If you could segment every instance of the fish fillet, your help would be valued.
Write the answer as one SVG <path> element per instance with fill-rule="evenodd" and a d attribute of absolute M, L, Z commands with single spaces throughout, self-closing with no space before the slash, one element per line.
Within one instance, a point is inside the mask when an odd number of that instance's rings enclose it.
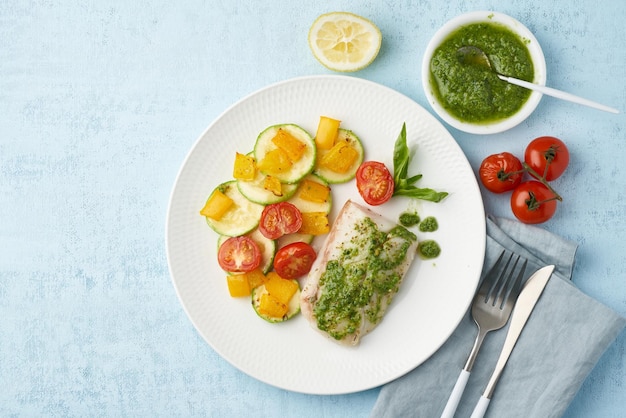
<path fill-rule="evenodd" d="M 312 327 L 339 343 L 347 345 L 357 345 L 362 337 L 372 330 L 379 324 L 394 296 L 397 292 L 414 258 L 418 242 L 416 236 L 405 228 L 354 202 L 348 201 L 341 210 L 309 274 L 301 295 L 301 311 Z"/>

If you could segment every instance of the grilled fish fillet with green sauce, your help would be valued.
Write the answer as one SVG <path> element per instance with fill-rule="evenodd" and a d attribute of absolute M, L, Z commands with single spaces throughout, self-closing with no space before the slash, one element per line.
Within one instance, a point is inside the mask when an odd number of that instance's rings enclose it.
<path fill-rule="evenodd" d="M 341 210 L 309 274 L 301 295 L 301 311 L 313 328 L 328 336 L 339 343 L 347 345 L 357 345 L 362 337 L 371 331 L 379 324 L 394 296 L 398 291 L 406 273 L 415 257 L 418 241 L 416 236 L 407 229 L 356 203 L 348 201 Z"/>

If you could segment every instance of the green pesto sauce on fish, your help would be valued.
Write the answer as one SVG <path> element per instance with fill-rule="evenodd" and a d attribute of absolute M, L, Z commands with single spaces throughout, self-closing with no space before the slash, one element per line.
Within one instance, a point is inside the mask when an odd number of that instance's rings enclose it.
<path fill-rule="evenodd" d="M 388 232 L 381 231 L 370 218 L 364 218 L 355 224 L 355 233 L 351 240 L 344 244 L 337 258 L 329 260 L 320 279 L 320 284 L 324 289 L 314 308 L 318 328 L 338 340 L 357 331 L 364 319 L 374 324 L 381 321 L 384 311 L 384 307 L 398 290 L 403 274 L 398 268 L 406 258 L 408 250 L 417 239 L 416 235 L 401 226 L 397 226 Z"/>

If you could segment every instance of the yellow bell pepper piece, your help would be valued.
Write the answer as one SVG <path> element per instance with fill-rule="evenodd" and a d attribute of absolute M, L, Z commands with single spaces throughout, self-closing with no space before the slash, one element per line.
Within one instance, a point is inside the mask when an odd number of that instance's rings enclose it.
<path fill-rule="evenodd" d="M 247 274 L 234 274 L 227 276 L 227 283 L 229 292 L 231 297 L 242 297 L 251 295 L 251 290 Z"/>
<path fill-rule="evenodd" d="M 338 134 L 338 130 L 340 123 L 340 121 L 325 116 L 321 116 L 318 126 L 315 139 L 316 145 L 319 149 L 328 150 L 332 148 L 334 144 Z"/>
<path fill-rule="evenodd" d="M 360 153 L 355 149 L 346 141 L 341 140 L 337 142 L 321 159 L 319 165 L 333 171 L 339 173 L 345 173 L 350 169 L 357 159 Z"/>
<path fill-rule="evenodd" d="M 298 191 L 299 197 L 305 200 L 313 202 L 322 203 L 326 202 L 328 200 L 330 193 L 330 188 L 326 185 L 306 179 L 302 181 Z"/>
<path fill-rule="evenodd" d="M 249 181 L 253 180 L 256 176 L 256 171 L 255 160 L 253 157 L 245 155 L 238 153 L 236 153 L 235 161 L 233 171 L 233 177 L 240 180 Z"/>
<path fill-rule="evenodd" d="M 280 148 L 278 148 L 267 152 L 262 160 L 258 162 L 258 168 L 266 174 L 274 175 L 278 175 L 285 172 L 289 170 L 293 164 L 288 155 L 285 151 Z"/>
<path fill-rule="evenodd" d="M 267 280 L 265 283 L 265 288 L 271 296 L 272 296 L 282 304 L 287 305 L 291 299 L 298 289 L 298 284 L 291 280 L 281 278 L 278 274 L 274 272 L 270 272 L 267 276 Z"/>
<path fill-rule="evenodd" d="M 272 140 L 273 143 L 287 154 L 290 161 L 295 162 L 299 161 L 303 156 L 306 149 L 306 144 L 296 138 L 284 129 L 280 128 Z"/>
<path fill-rule="evenodd" d="M 269 293 L 265 293 L 261 295 L 259 307 L 259 311 L 261 314 L 276 318 L 281 318 L 287 314 L 288 309 L 287 305 L 282 303 Z"/>
<path fill-rule="evenodd" d="M 263 182 L 263 186 L 265 190 L 267 190 L 271 192 L 276 196 L 282 196 L 283 194 L 282 188 L 282 184 L 278 178 L 271 176 L 266 176 Z"/>
<path fill-rule="evenodd" d="M 315 235 L 322 235 L 328 233 L 330 230 L 330 226 L 327 214 L 324 212 L 302 212 L 302 225 L 298 232 L 302 234 Z"/>
<path fill-rule="evenodd" d="M 220 191 L 216 189 L 211 195 L 208 199 L 204 207 L 200 212 L 201 215 L 211 218 L 217 221 L 219 221 L 226 212 L 231 208 L 234 203 L 232 199 Z"/>
<path fill-rule="evenodd" d="M 267 279 L 265 275 L 261 270 L 262 269 L 256 269 L 252 271 L 244 274 L 247 276 L 247 277 L 250 289 L 253 289 L 263 284 L 267 281 Z"/>

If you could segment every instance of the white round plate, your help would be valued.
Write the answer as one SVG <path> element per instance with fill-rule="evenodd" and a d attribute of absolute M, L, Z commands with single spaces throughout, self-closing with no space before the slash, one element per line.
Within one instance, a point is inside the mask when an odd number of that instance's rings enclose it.
<path fill-rule="evenodd" d="M 465 156 L 449 132 L 426 110 L 402 94 L 373 82 L 346 76 L 315 76 L 284 81 L 255 92 L 229 108 L 200 136 L 182 165 L 171 194 L 166 223 L 166 245 L 170 274 L 183 307 L 199 333 L 219 355 L 246 374 L 276 387 L 307 394 L 343 394 L 369 389 L 393 380 L 420 365 L 446 341 L 466 312 L 478 283 L 483 263 L 486 239 L 484 209 L 476 179 Z M 268 126 L 281 123 L 296 123 L 314 135 L 321 115 L 340 119 L 342 127 L 353 130 L 362 140 L 367 160 L 379 160 L 392 170 L 394 144 L 405 121 L 409 148 L 414 151 L 408 175 L 422 173 L 423 177 L 416 185 L 449 192 L 449 196 L 440 204 L 399 197 L 372 209 L 395 221 L 406 208 L 418 211 L 421 216 L 436 216 L 440 229 L 431 234 L 417 233 L 420 239 L 435 239 L 443 249 L 441 255 L 432 261 L 416 258 L 383 321 L 355 347 L 341 346 L 315 331 L 301 315 L 281 324 L 269 324 L 256 315 L 248 298 L 230 298 L 224 275 L 217 262 L 216 250 L 218 237 L 199 213 L 211 191 L 220 183 L 231 179 L 235 152 L 247 153 L 252 150 L 258 134 Z M 362 203 L 354 182 L 333 186 L 333 218 L 347 198 Z M 319 248 L 322 238 L 313 243 Z"/>

